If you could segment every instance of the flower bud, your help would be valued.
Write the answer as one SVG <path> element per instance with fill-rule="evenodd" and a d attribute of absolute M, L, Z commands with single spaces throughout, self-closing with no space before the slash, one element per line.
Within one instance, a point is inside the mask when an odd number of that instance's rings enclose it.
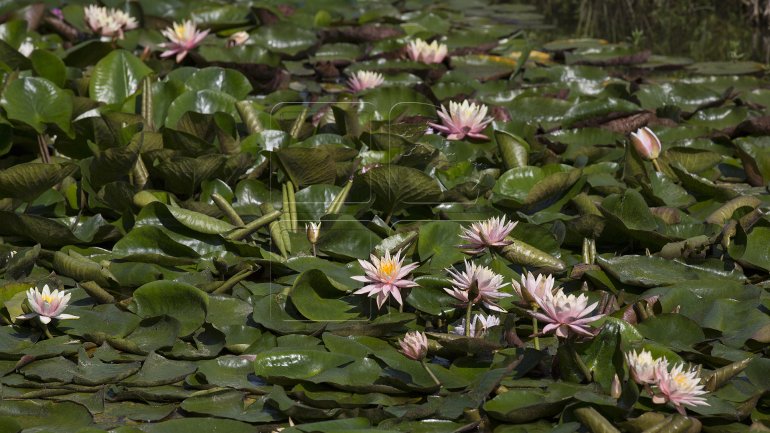
<path fill-rule="evenodd" d="M 428 348 L 428 342 L 426 334 L 416 331 L 406 333 L 403 340 L 399 340 L 398 342 L 401 348 L 401 352 L 408 358 L 419 361 L 426 357 Z"/>
<path fill-rule="evenodd" d="M 231 35 L 228 39 L 226 43 L 227 47 L 241 46 L 250 38 L 249 34 L 245 31 L 240 31 Z"/>
<path fill-rule="evenodd" d="M 620 380 L 617 374 L 616 373 L 611 383 L 611 396 L 616 399 L 620 397 L 622 392 L 622 389 Z"/>
<path fill-rule="evenodd" d="M 631 134 L 631 140 L 636 150 L 642 158 L 649 160 L 653 160 L 657 158 L 661 151 L 661 144 L 658 138 L 648 127 L 644 127 Z"/>
<path fill-rule="evenodd" d="M 316 244 L 319 238 L 320 232 L 320 223 L 311 222 L 306 224 L 306 232 L 308 241 L 312 244 Z"/>

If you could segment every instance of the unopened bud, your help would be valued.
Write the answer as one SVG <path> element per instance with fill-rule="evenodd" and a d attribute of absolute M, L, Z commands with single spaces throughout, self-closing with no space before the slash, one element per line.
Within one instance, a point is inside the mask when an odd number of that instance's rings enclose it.
<path fill-rule="evenodd" d="M 226 43 L 227 47 L 231 47 L 243 45 L 249 38 L 251 36 L 245 31 L 240 31 L 231 35 L 228 39 Z"/>
<path fill-rule="evenodd" d="M 631 141 L 636 150 L 642 158 L 649 160 L 653 160 L 657 158 L 661 151 L 661 143 L 657 136 L 649 128 L 644 127 L 631 134 Z"/>
<path fill-rule="evenodd" d="M 611 384 L 611 396 L 616 399 L 620 397 L 622 392 L 622 389 L 620 380 L 617 374 L 615 374 Z"/>
<path fill-rule="evenodd" d="M 318 240 L 320 233 L 320 223 L 315 223 L 311 222 L 306 224 L 306 232 L 308 241 L 312 244 L 316 244 Z"/>

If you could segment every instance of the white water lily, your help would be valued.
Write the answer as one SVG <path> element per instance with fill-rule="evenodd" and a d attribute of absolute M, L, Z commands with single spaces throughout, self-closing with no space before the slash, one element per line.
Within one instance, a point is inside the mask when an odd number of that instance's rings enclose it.
<path fill-rule="evenodd" d="M 125 31 L 137 28 L 139 23 L 134 18 L 124 11 L 117 9 L 110 9 L 94 5 L 89 5 L 84 10 L 86 25 L 95 33 L 103 37 L 112 38 L 123 39 Z"/>
<path fill-rule="evenodd" d="M 476 314 L 471 321 L 469 335 L 473 337 L 483 337 L 488 333 L 489 329 L 495 326 L 499 326 L 501 323 L 499 317 L 492 315 L 485 316 L 482 314 Z M 459 324 L 452 329 L 452 333 L 460 335 L 465 335 L 465 327 L 466 325 L 464 317 Z"/>
<path fill-rule="evenodd" d="M 658 366 L 662 364 L 667 368 L 667 360 L 664 358 L 653 358 L 651 352 L 644 350 L 640 352 L 633 351 L 625 353 L 625 357 L 628 364 L 631 378 L 640 385 L 652 384 L 656 382 L 655 372 Z"/>
<path fill-rule="evenodd" d="M 62 313 L 68 305 L 71 295 L 70 293 L 60 292 L 58 289 L 51 292 L 48 285 L 44 285 L 42 292 L 35 288 L 30 288 L 27 293 L 28 302 L 32 312 L 16 317 L 17 320 L 22 319 L 31 319 L 37 316 L 42 323 L 46 324 L 50 323 L 52 319 L 78 319 L 78 316 Z"/>

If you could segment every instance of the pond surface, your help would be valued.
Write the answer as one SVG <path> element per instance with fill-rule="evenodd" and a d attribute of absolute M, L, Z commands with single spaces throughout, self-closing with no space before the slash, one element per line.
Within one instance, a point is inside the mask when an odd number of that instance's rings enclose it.
<path fill-rule="evenodd" d="M 770 32 L 767 25 L 753 25 L 750 11 L 738 1 L 645 1 L 609 0 L 604 1 L 588 0 L 524 1 L 538 7 L 550 28 L 545 31 L 538 31 L 536 36 L 547 41 L 552 39 L 578 36 L 600 38 L 613 42 L 629 42 L 641 48 L 651 49 L 655 54 L 689 57 L 696 61 L 741 59 L 758 61 L 764 63 L 770 62 Z M 642 6 L 648 3 L 655 3 L 646 7 Z"/>

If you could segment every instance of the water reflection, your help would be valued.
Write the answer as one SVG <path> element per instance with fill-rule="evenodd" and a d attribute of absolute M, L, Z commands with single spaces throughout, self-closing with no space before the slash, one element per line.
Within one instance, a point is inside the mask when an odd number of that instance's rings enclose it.
<path fill-rule="evenodd" d="M 656 54 L 690 57 L 696 61 L 741 59 L 770 63 L 770 32 L 767 25 L 752 25 L 752 0 L 528 0 L 524 2 L 536 5 L 545 16 L 547 22 L 553 25 L 552 29 L 541 34 L 545 38 L 584 37 L 594 37 L 606 39 L 612 42 L 628 42 L 643 48 L 649 48 Z"/>

